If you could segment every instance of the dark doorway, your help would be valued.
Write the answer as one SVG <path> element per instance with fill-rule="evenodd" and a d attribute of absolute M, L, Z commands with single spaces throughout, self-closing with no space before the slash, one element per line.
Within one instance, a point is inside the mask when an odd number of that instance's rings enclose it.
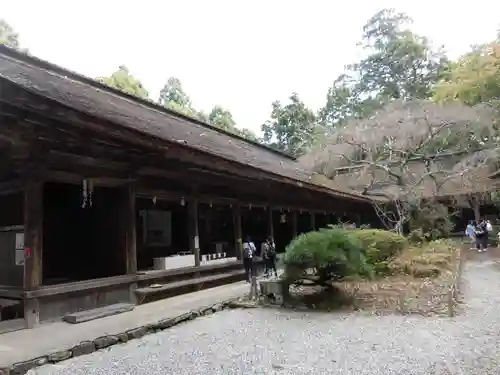
<path fill-rule="evenodd" d="M 307 212 L 301 212 L 297 214 L 297 228 L 298 234 L 306 233 L 311 231 L 314 230 L 311 226 L 311 214 Z"/>
<path fill-rule="evenodd" d="M 233 211 L 229 205 L 218 205 L 201 203 L 199 206 L 199 222 L 200 244 L 200 255 L 205 255 L 224 252 L 228 258 L 236 256 L 234 234 Z"/>
<path fill-rule="evenodd" d="M 123 197 L 117 189 L 101 187 L 93 187 L 92 202 L 88 201 L 85 207 L 82 207 L 83 197 L 81 186 L 77 185 L 61 183 L 47 183 L 44 188 L 43 253 L 43 284 L 47 285 L 120 275 L 126 273 L 126 263 L 123 245 L 123 236 L 121 228 L 122 207 Z"/>

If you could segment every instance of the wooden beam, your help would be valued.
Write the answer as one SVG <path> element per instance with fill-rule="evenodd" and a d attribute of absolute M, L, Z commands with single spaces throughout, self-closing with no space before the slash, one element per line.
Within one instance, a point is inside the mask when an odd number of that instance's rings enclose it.
<path fill-rule="evenodd" d="M 270 205 L 268 208 L 267 206 L 268 220 L 268 235 L 274 242 L 274 228 L 273 213 L 273 209 Z"/>
<path fill-rule="evenodd" d="M 43 184 L 40 180 L 34 179 L 29 179 L 26 183 L 24 191 L 24 224 L 25 246 L 24 283 L 25 290 L 31 290 L 36 288 L 42 284 L 42 267 L 43 245 Z"/>
<path fill-rule="evenodd" d="M 141 163 L 140 157 L 136 162 L 143 165 L 135 170 L 135 174 L 144 177 L 144 182 L 152 182 L 158 180 L 158 185 L 171 185 L 172 180 L 186 183 L 186 181 L 196 181 L 201 187 L 201 191 L 210 188 L 219 191 L 224 187 L 235 196 L 237 192 L 250 194 L 258 192 L 261 196 L 260 201 L 253 199 L 252 205 L 266 206 L 266 198 L 274 192 L 285 190 L 291 194 L 279 194 L 283 196 L 295 196 L 294 202 L 300 201 L 300 190 L 290 190 L 288 185 L 275 185 L 276 183 L 258 181 L 211 170 L 205 171 L 194 167 L 191 163 L 178 162 L 174 164 L 170 161 L 165 160 L 156 162 L 148 159 Z M 91 156 L 79 156 L 71 153 L 51 150 L 47 161 L 52 169 L 63 169 L 68 171 L 76 168 L 80 171 L 85 171 L 86 177 L 101 176 L 117 176 L 127 174 L 130 168 L 127 163 L 113 160 L 98 158 Z M 156 167 L 147 167 L 149 163 L 156 164 Z M 134 157 L 129 160 L 130 164 L 135 161 Z M 310 204 L 302 206 L 310 209 Z M 290 206 L 284 202 L 283 206 Z M 166 181 L 161 178 L 170 179 Z M 275 197 L 271 200 L 276 201 Z"/>
<path fill-rule="evenodd" d="M 87 173 L 83 174 L 75 173 L 64 171 L 59 171 L 51 170 L 46 172 L 46 181 L 60 182 L 72 184 L 81 184 L 83 179 L 91 179 L 95 186 L 112 187 L 117 187 L 129 184 L 135 182 L 136 180 L 132 178 L 120 177 L 96 177 L 97 175 L 93 173 Z"/>
<path fill-rule="evenodd" d="M 129 285 L 132 283 L 136 283 L 138 279 L 138 275 L 121 275 L 119 276 L 111 277 L 67 283 L 63 284 L 47 286 L 42 286 L 35 290 L 24 292 L 25 297 L 29 299 L 60 295 L 65 294 L 76 293 L 86 291 L 96 290 L 110 288 L 108 287 L 119 285 Z"/>
<path fill-rule="evenodd" d="M 197 199 L 193 199 L 188 202 L 188 217 L 189 239 L 189 245 L 190 251 L 194 254 L 195 262 L 195 267 L 200 266 L 200 261 L 199 230 L 198 211 L 199 203 Z"/>
<path fill-rule="evenodd" d="M 198 199 L 199 203 L 211 203 L 221 205 L 234 205 L 239 204 L 241 207 L 248 206 L 263 208 L 267 207 L 272 200 L 273 204 L 273 210 L 310 211 L 318 213 L 325 213 L 325 209 L 313 209 L 309 206 L 305 205 L 299 206 L 300 202 L 295 202 L 295 204 L 288 204 L 281 202 L 278 198 L 272 197 L 266 199 L 254 199 L 247 195 L 242 195 L 234 197 L 225 197 L 215 193 L 211 195 L 205 193 L 195 194 L 186 188 L 185 192 L 174 191 L 170 190 L 150 187 L 142 185 L 144 181 L 140 178 L 137 192 L 139 197 L 146 198 L 151 198 L 156 197 L 157 199 L 169 201 L 178 201 L 183 197 L 187 200 Z M 165 181 L 165 186 L 167 185 Z"/>
<path fill-rule="evenodd" d="M 243 245 L 242 230 L 241 209 L 239 204 L 235 204 L 233 207 L 233 218 L 234 234 L 235 246 L 236 256 L 238 260 L 243 260 Z"/>

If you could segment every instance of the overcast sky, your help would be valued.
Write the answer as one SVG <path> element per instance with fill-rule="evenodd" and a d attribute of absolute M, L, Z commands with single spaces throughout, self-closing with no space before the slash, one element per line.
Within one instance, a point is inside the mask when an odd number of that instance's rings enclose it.
<path fill-rule="evenodd" d="M 91 77 L 110 74 L 122 63 L 147 86 L 152 97 L 156 98 L 159 90 L 169 76 L 179 77 L 196 108 L 208 110 L 217 103 L 229 109 L 239 125 L 258 131 L 270 112 L 271 102 L 277 99 L 284 100 L 295 90 L 309 106 L 316 110 L 323 104 L 327 89 L 346 64 L 356 59 L 362 24 L 378 10 L 391 7 L 409 14 L 415 20 L 414 29 L 432 39 L 436 45 L 444 44 L 450 56 L 454 57 L 466 51 L 470 45 L 493 39 L 499 26 L 500 2 L 479 1 L 475 3 L 446 0 L 395 1 L 371 0 L 311 0 L 307 1 L 285 0 L 144 0 L 140 1 L 96 0 L 77 1 L 49 0 L 1 0 L 1 16 L 20 33 L 22 45 L 39 57 Z"/>

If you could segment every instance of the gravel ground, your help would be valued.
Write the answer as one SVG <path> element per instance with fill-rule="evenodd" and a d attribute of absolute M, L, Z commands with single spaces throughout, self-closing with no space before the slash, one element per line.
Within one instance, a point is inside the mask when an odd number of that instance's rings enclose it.
<path fill-rule="evenodd" d="M 179 374 L 200 375 L 223 374 L 357 374 L 384 375 L 397 374 L 500 374 L 500 309 L 500 273 L 489 260 L 469 262 L 465 271 L 467 303 L 462 314 L 454 318 L 409 316 L 365 316 L 360 313 L 345 315 L 336 315 L 320 313 L 303 313 L 265 309 L 232 310 L 197 319 L 192 322 L 103 351 L 70 360 L 60 364 L 41 367 L 30 373 L 38 375 L 58 375 Z"/>

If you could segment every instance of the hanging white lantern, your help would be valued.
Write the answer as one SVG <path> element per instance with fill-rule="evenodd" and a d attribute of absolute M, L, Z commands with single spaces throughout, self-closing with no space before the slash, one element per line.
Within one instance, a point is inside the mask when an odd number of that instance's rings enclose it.
<path fill-rule="evenodd" d="M 181 197 L 181 201 L 180 202 L 181 206 L 185 206 L 185 198 L 183 197 Z"/>

